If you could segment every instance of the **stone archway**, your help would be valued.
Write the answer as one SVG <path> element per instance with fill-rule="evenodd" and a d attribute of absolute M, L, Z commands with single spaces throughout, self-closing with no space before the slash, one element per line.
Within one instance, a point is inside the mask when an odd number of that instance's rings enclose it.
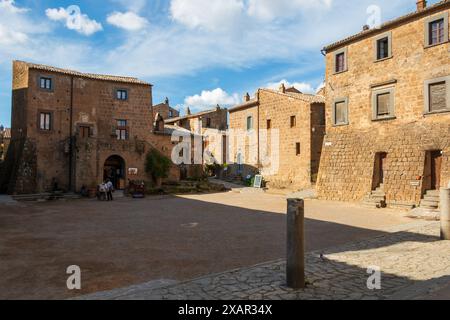
<path fill-rule="evenodd" d="M 105 181 L 109 179 L 114 184 L 115 189 L 120 190 L 125 188 L 126 175 L 125 168 L 125 160 L 121 157 L 117 155 L 113 155 L 106 159 L 104 166 L 103 174 L 103 178 Z"/>

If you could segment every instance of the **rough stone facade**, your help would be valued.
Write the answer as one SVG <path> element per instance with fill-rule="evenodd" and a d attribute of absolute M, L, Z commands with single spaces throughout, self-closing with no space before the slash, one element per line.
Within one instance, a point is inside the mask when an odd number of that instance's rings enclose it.
<path fill-rule="evenodd" d="M 170 157 L 172 144 L 167 136 L 154 134 L 152 114 L 152 86 L 135 78 L 105 76 L 86 74 L 44 66 L 15 61 L 13 65 L 12 141 L 9 153 L 10 174 L 8 192 L 13 193 L 30 193 L 50 191 L 55 188 L 55 183 L 62 190 L 79 191 L 82 187 L 93 188 L 105 179 L 105 168 L 109 157 L 115 157 L 120 163 L 110 169 L 117 187 L 123 188 L 129 180 L 150 180 L 145 171 L 145 157 L 150 148 L 155 148 Z M 42 130 L 41 119 L 43 113 L 50 115 L 48 130 Z M 171 169 L 170 180 L 178 180 L 179 172 L 176 167 Z M 42 78 L 51 79 L 50 89 L 41 88 Z M 117 90 L 127 90 L 125 99 L 118 99 Z M 118 140 L 118 129 L 126 130 L 125 139 Z M 117 120 L 127 120 L 120 128 Z"/>
<path fill-rule="evenodd" d="M 9 128 L 5 128 L 4 130 L 0 132 L 0 161 L 4 161 L 7 152 L 10 144 L 11 138 L 11 131 Z"/>
<path fill-rule="evenodd" d="M 377 174 L 376 155 L 382 153 L 386 155 L 383 171 L 384 178 L 382 186 L 386 195 L 387 205 L 411 206 L 418 205 L 425 192 L 430 188 L 428 167 L 426 159 L 427 152 L 441 152 L 439 179 L 441 188 L 450 183 L 450 105 L 446 105 L 440 112 L 431 112 L 427 109 L 429 80 L 444 78 L 446 82 L 447 97 L 450 97 L 450 79 L 446 78 L 450 75 L 450 45 L 448 41 L 432 46 L 426 45 L 426 27 L 429 22 L 449 14 L 450 2 L 444 1 L 439 4 L 398 19 L 377 29 L 371 29 L 325 48 L 326 54 L 326 101 L 327 127 L 320 168 L 318 183 L 318 193 L 320 198 L 329 200 L 360 201 L 377 187 L 374 182 Z M 390 116 L 380 119 L 374 114 L 374 95 L 384 90 L 391 93 Z M 347 101 L 348 122 L 337 125 L 334 110 L 336 101 Z M 377 40 L 384 37 L 390 42 L 389 56 L 384 59 L 376 57 Z M 336 54 L 341 52 L 346 55 L 346 66 L 343 72 L 336 73 Z"/>
<path fill-rule="evenodd" d="M 214 129 L 223 131 L 227 129 L 227 120 L 228 110 L 217 106 L 217 108 L 193 114 L 190 113 L 188 108 L 188 114 L 182 117 L 168 119 L 164 122 L 169 125 L 174 125 L 183 128 L 192 132 L 196 134 L 203 134 L 206 130 L 210 129 Z"/>
<path fill-rule="evenodd" d="M 236 139 L 230 143 L 230 160 L 233 164 L 233 172 L 239 171 L 243 176 L 261 171 L 269 187 L 279 188 L 300 189 L 307 188 L 314 184 L 319 168 L 323 139 L 325 132 L 325 121 L 324 100 L 323 96 L 308 95 L 288 90 L 283 87 L 278 91 L 263 89 L 259 89 L 254 100 L 250 100 L 247 96 L 245 103 L 230 110 L 230 119 L 231 139 Z M 240 131 L 245 134 L 247 131 L 248 121 L 252 122 L 251 131 L 256 133 L 254 139 L 251 135 L 237 136 L 233 134 Z M 258 152 L 250 151 L 252 147 Z M 278 157 L 278 165 L 274 164 Z M 277 149 L 277 139 L 279 141 Z"/>
<path fill-rule="evenodd" d="M 166 98 L 165 102 L 158 104 L 153 106 L 153 110 L 154 118 L 157 114 L 161 115 L 163 119 L 167 119 L 176 118 L 180 116 L 180 112 L 172 107 L 170 106 L 169 99 Z"/>

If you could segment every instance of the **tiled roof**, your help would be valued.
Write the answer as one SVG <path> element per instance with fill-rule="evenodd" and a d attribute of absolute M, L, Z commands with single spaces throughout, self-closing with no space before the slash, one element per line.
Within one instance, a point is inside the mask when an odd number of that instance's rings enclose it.
<path fill-rule="evenodd" d="M 78 72 L 73 70 L 65 69 L 49 66 L 38 64 L 23 62 L 31 69 L 35 69 L 45 71 L 52 72 L 80 77 L 98 80 L 111 81 L 116 82 L 136 84 L 145 85 L 152 85 L 149 83 L 141 80 L 137 78 L 131 77 L 118 76 L 95 74 Z"/>
<path fill-rule="evenodd" d="M 165 123 L 168 124 L 177 122 L 181 120 L 196 118 L 205 115 L 216 112 L 217 110 L 217 108 L 215 109 L 208 110 L 193 114 L 180 117 L 172 118 L 165 120 Z M 226 110 L 224 109 L 219 109 L 222 110 Z"/>
<path fill-rule="evenodd" d="M 414 18 L 419 17 L 425 16 L 450 6 L 450 0 L 444 0 L 428 7 L 421 11 L 416 11 L 405 15 L 382 24 L 379 28 L 375 28 L 363 31 L 351 36 L 336 42 L 324 47 L 324 51 L 328 52 L 343 45 L 363 38 L 367 36 L 381 32 L 396 25 L 396 24 L 400 24 Z"/>
<path fill-rule="evenodd" d="M 276 94 L 296 99 L 309 103 L 325 103 L 325 97 L 321 95 L 306 94 L 298 92 L 288 92 L 282 93 L 276 90 L 275 90 L 263 88 L 258 90 L 258 92 L 260 91 L 264 91 L 269 92 L 273 94 Z M 235 106 L 228 111 L 233 112 L 258 105 L 259 101 L 257 97 L 245 103 L 243 103 Z"/>

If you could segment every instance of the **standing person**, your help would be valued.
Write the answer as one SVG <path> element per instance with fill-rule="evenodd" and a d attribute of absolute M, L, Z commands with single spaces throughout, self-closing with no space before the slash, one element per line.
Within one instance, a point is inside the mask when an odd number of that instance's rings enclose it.
<path fill-rule="evenodd" d="M 108 180 L 106 184 L 107 194 L 107 201 L 113 201 L 113 194 L 112 196 L 113 190 L 113 182 L 112 184 L 111 180 Z"/>

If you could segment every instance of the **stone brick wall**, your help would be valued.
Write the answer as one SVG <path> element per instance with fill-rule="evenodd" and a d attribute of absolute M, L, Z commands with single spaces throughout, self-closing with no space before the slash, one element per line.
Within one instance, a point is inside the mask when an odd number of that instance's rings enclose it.
<path fill-rule="evenodd" d="M 165 103 L 163 103 L 153 106 L 153 114 L 154 114 L 153 118 L 159 113 L 163 118 L 165 120 L 172 118 L 175 118 L 180 116 L 180 112 L 177 110 L 173 108 L 169 105 Z M 172 112 L 172 116 L 170 118 L 170 112 Z"/>
<path fill-rule="evenodd" d="M 28 179 L 24 184 L 35 185 L 34 193 L 51 190 L 54 178 L 62 189 L 79 191 L 82 185 L 92 188 L 103 180 L 103 169 L 105 160 L 111 156 L 117 155 L 125 160 L 125 179 L 148 180 L 145 170 L 145 157 L 150 147 L 154 147 L 170 157 L 171 152 L 171 138 L 166 136 L 161 137 L 153 134 L 152 103 L 151 85 L 94 79 L 27 67 L 25 63 L 15 62 L 13 73 L 14 84 L 13 101 L 13 140 L 26 136 L 26 144 L 30 143 L 34 146 L 36 170 L 35 177 L 23 175 L 20 170 L 15 180 Z M 49 132 L 39 130 L 38 114 L 43 111 L 52 113 L 52 126 Z M 118 119 L 127 121 L 129 139 L 125 141 L 119 141 L 115 135 L 116 124 Z M 41 76 L 52 77 L 53 86 L 51 92 L 39 89 L 39 80 Z M 129 98 L 125 101 L 116 99 L 116 89 L 127 89 Z M 81 139 L 79 126 L 91 127 L 91 137 Z M 72 172 L 70 172 L 70 142 L 71 136 L 74 142 L 72 162 Z M 128 168 L 138 168 L 138 175 L 128 178 Z M 31 191 L 20 188 L 17 182 L 16 187 L 9 192 L 28 193 Z M 176 169 L 172 169 L 171 179 L 178 179 Z"/>
<path fill-rule="evenodd" d="M 279 135 L 279 164 L 277 172 L 265 172 L 264 164 L 258 168 L 258 161 L 250 161 L 248 151 L 251 144 L 247 138 L 245 144 L 247 150 L 245 163 L 249 171 L 260 168 L 269 187 L 280 188 L 301 189 L 310 187 L 317 174 L 322 146 L 324 131 L 324 105 L 320 103 L 314 104 L 289 95 L 271 90 L 260 89 L 257 94 L 258 106 L 249 107 L 230 112 L 230 129 L 238 129 L 245 130 L 247 125 L 247 117 L 252 116 L 254 120 L 254 129 L 267 131 L 269 136 L 265 139 L 260 135 L 256 141 L 259 145 L 260 150 L 259 154 L 261 163 L 265 153 L 271 154 L 277 151 L 271 140 L 271 135 Z M 236 161 L 236 144 L 230 152 L 232 160 Z M 295 117 L 295 124 L 291 128 L 291 117 Z M 300 143 L 300 154 L 297 156 L 297 143 Z M 268 120 L 270 120 L 270 130 L 268 126 Z"/>
<path fill-rule="evenodd" d="M 448 157 L 450 132 L 450 113 L 425 114 L 424 83 L 428 80 L 450 75 L 450 43 L 446 43 L 431 47 L 424 47 L 424 24 L 429 14 L 394 26 L 389 30 L 382 30 L 363 39 L 346 45 L 348 66 L 348 71 L 334 75 L 334 53 L 344 47 L 337 48 L 328 52 L 326 57 L 327 129 L 320 169 L 318 187 L 319 197 L 323 199 L 354 201 L 361 201 L 366 193 L 371 192 L 376 152 L 387 152 L 387 166 L 384 183 L 388 204 L 400 202 L 418 205 L 423 192 L 423 180 L 426 151 L 443 150 L 441 186 L 446 186 L 450 182 Z M 395 118 L 378 121 L 373 121 L 372 105 L 371 101 L 373 88 L 379 89 L 389 87 L 394 88 L 395 102 Z M 392 57 L 378 62 L 374 62 L 375 38 L 379 35 L 388 31 L 392 34 Z M 335 99 L 348 98 L 349 125 L 333 126 L 332 107 Z M 441 12 L 432 12 L 433 15 Z"/>

